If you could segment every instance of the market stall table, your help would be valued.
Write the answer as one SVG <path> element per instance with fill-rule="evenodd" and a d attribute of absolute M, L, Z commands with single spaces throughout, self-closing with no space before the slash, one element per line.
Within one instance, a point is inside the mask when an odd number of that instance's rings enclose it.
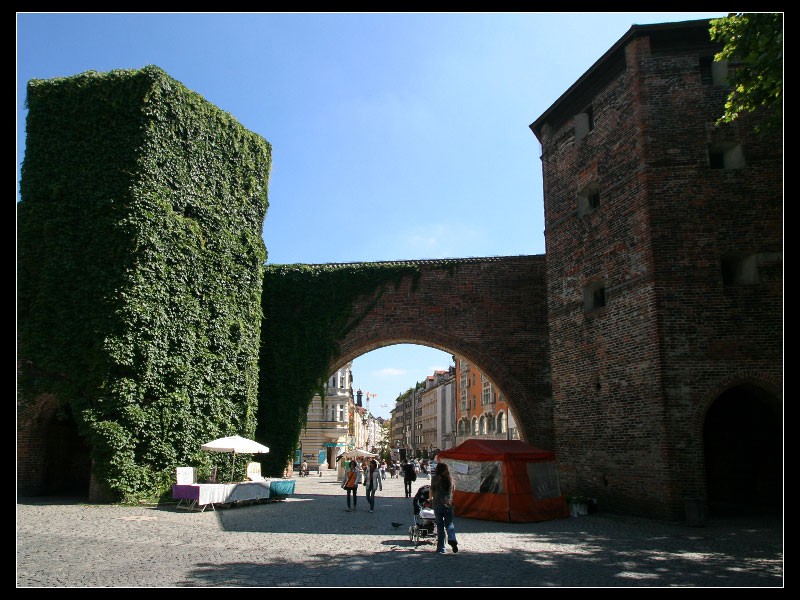
<path fill-rule="evenodd" d="M 257 481 L 252 482 L 213 484 L 195 484 L 173 485 L 172 490 L 173 499 L 179 500 L 178 507 L 184 505 L 189 510 L 199 507 L 203 510 L 209 506 L 215 510 L 215 504 L 226 504 L 266 499 L 270 498 L 270 481 Z"/>

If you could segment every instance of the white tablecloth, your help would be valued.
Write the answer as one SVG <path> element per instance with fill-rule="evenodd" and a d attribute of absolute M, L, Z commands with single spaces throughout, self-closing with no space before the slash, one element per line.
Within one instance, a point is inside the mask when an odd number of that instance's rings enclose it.
<path fill-rule="evenodd" d="M 173 499 L 191 501 L 191 507 L 198 506 L 203 506 L 251 500 L 268 499 L 270 494 L 270 481 L 261 481 L 257 482 L 251 482 L 220 484 L 173 485 Z"/>

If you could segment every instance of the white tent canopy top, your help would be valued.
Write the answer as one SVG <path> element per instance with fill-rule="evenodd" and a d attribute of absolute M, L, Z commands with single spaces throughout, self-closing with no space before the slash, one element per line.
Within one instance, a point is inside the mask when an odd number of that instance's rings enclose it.
<path fill-rule="evenodd" d="M 213 452 L 219 452 L 232 453 L 231 481 L 233 479 L 236 454 L 261 454 L 269 452 L 269 448 L 257 442 L 237 435 L 217 439 L 209 442 L 201 446 L 201 449 Z"/>
<path fill-rule="evenodd" d="M 343 452 L 339 454 L 338 458 L 342 456 L 346 458 L 360 458 L 375 457 L 379 454 L 369 452 L 365 450 L 361 449 L 352 449 Z"/>
<path fill-rule="evenodd" d="M 269 448 L 259 443 L 237 435 L 216 439 L 201 446 L 201 449 L 213 452 L 225 452 L 255 454 L 269 452 Z"/>

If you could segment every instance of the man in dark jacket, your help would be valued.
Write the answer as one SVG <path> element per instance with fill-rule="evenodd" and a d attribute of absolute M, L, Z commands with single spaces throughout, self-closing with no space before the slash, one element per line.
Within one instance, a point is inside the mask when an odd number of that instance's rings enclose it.
<path fill-rule="evenodd" d="M 411 486 L 412 482 L 416 480 L 416 475 L 415 470 L 413 465 L 409 463 L 407 459 L 405 459 L 402 467 L 404 479 L 405 491 L 405 498 L 411 498 Z"/>

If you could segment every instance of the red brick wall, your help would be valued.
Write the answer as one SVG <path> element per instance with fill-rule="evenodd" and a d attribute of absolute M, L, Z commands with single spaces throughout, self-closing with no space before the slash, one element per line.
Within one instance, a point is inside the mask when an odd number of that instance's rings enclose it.
<path fill-rule="evenodd" d="M 648 200 L 663 360 L 662 381 L 675 507 L 683 495 L 704 497 L 706 491 L 703 465 L 702 420 L 713 399 L 735 383 L 753 384 L 781 398 L 782 360 L 782 142 L 778 135 L 756 134 L 754 116 L 744 116 L 729 126 L 714 126 L 729 89 L 700 82 L 697 51 L 686 51 L 668 56 L 642 56 L 640 62 L 643 73 L 643 108 L 654 134 L 648 135 Z M 723 282 L 721 257 L 737 252 L 762 255 L 758 285 L 731 285 Z M 707 146 L 724 140 L 741 144 L 746 166 L 740 169 L 710 169 Z"/>
<path fill-rule="evenodd" d="M 516 418 L 521 439 L 557 453 L 563 490 L 597 497 L 602 508 L 672 518 L 682 515 L 684 496 L 704 496 L 703 423 L 707 409 L 725 390 L 747 383 L 782 403 L 782 139 L 755 135 L 750 117 L 722 130 L 712 125 L 724 102 L 725 90 L 700 81 L 699 58 L 714 51 L 696 40 L 683 46 L 673 32 L 654 41 L 646 35 L 632 36 L 556 104 L 536 130 L 542 144 L 546 255 L 414 262 L 422 267 L 420 278 L 406 277 L 398 288 L 390 284 L 380 297 L 363 297 L 353 308 L 360 321 L 340 344 L 341 356 L 330 372 L 368 351 L 396 343 L 422 344 L 461 355 L 486 374 L 503 393 Z M 56 400 L 44 395 L 26 407 L 17 407 L 17 492 L 24 495 L 42 492 L 48 423 L 55 417 Z M 760 255 L 758 285 L 724 284 L 720 261 L 730 253 Z M 737 170 L 713 170 L 708 165 L 707 144 L 729 139 L 742 144 L 747 167 Z M 584 311 L 583 287 L 592 282 L 604 282 L 607 306 L 590 312 Z M 600 187 L 600 206 L 591 213 L 577 215 L 577 193 L 593 182 Z M 583 139 L 575 140 L 573 116 L 592 104 L 595 128 Z M 102 497 L 102 485 L 91 481 L 92 497 Z"/>
<path fill-rule="evenodd" d="M 466 262 L 412 261 L 420 264 L 422 271 L 414 289 L 414 278 L 407 276 L 396 290 L 391 283 L 373 307 L 374 297 L 363 298 L 355 307 L 355 314 L 366 316 L 340 345 L 342 353 L 338 363 L 330 366 L 331 371 L 362 354 L 387 345 L 401 343 L 421 344 L 464 356 L 484 372 L 503 392 L 517 419 L 521 437 L 532 444 L 548 449 L 554 448 L 547 331 L 545 268 L 544 255 L 512 257 L 461 259 Z"/>
<path fill-rule="evenodd" d="M 710 403 L 734 381 L 749 382 L 779 394 L 781 359 L 781 285 L 782 207 L 780 139 L 755 136 L 750 118 L 722 131 L 713 124 L 724 103 L 725 90 L 700 81 L 699 56 L 714 54 L 710 44 L 682 46 L 679 37 L 661 38 L 656 49 L 647 36 L 631 38 L 609 62 L 625 57 L 625 70 L 591 76 L 560 101 L 564 108 L 552 112 L 539 131 L 543 149 L 548 295 L 556 445 L 564 489 L 598 497 L 607 508 L 673 518 L 683 511 L 683 496 L 704 496 L 702 421 Z M 732 251 L 763 253 L 767 258 L 760 285 L 726 287 L 722 282 L 721 256 Z M 710 170 L 706 148 L 721 137 L 742 142 L 748 167 L 740 170 Z M 581 288 L 596 279 L 606 283 L 606 307 L 586 313 Z M 591 182 L 599 183 L 601 198 L 599 209 L 580 217 L 576 212 L 578 192 Z M 584 139 L 575 140 L 573 121 L 565 111 L 579 112 L 591 103 L 596 126 Z"/>

